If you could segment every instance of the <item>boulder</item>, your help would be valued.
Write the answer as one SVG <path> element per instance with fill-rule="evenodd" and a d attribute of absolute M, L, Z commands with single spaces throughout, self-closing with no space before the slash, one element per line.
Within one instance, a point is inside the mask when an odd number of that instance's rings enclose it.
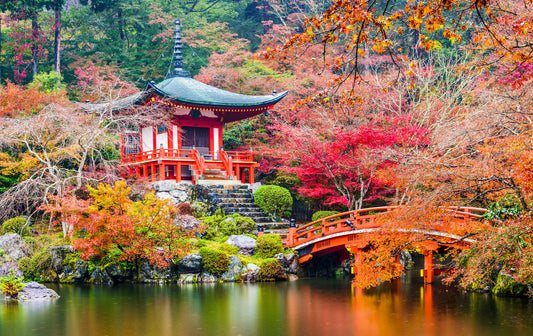
<path fill-rule="evenodd" d="M 193 229 L 200 225 L 202 222 L 198 219 L 193 216 L 189 215 L 179 215 L 176 219 L 177 225 L 182 228 L 187 229 Z"/>
<path fill-rule="evenodd" d="M 20 236 L 19 234 L 15 233 L 12 233 L 0 236 L 0 249 L 4 251 L 4 256 L 13 261 L 17 261 L 25 257 L 30 255 L 29 250 L 24 240 Z"/>
<path fill-rule="evenodd" d="M 93 271 L 91 275 L 92 282 L 95 284 L 104 284 L 108 285 L 114 283 L 112 279 L 107 273 L 108 272 L 103 271 L 101 267 L 97 266 Z"/>
<path fill-rule="evenodd" d="M 199 281 L 203 283 L 214 283 L 218 282 L 218 280 L 216 276 L 208 272 L 204 271 L 205 272 L 202 272 L 199 278 Z"/>
<path fill-rule="evenodd" d="M 178 283 L 183 284 L 193 283 L 197 283 L 198 281 L 198 275 L 196 274 L 180 274 L 179 278 L 178 279 Z"/>
<path fill-rule="evenodd" d="M 245 268 L 241 274 L 241 279 L 244 281 L 256 281 L 260 270 L 260 267 L 252 263 L 248 263 Z"/>
<path fill-rule="evenodd" d="M 51 257 L 51 264 L 52 268 L 55 272 L 59 274 L 63 272 L 64 271 L 64 267 L 63 262 L 67 255 L 71 253 L 73 253 L 73 249 L 71 245 L 66 245 L 64 246 L 53 246 L 49 249 Z"/>
<path fill-rule="evenodd" d="M 7 262 L 0 265 L 0 277 L 4 277 L 10 275 L 11 270 L 12 271 L 14 272 L 16 277 L 21 277 L 23 276 L 23 272 L 19 270 L 17 263 L 13 262 Z"/>
<path fill-rule="evenodd" d="M 279 253 L 273 256 L 275 257 L 272 257 L 276 259 L 279 261 L 285 272 L 287 272 L 289 268 L 288 260 L 287 259 L 283 253 Z"/>
<path fill-rule="evenodd" d="M 202 258 L 200 254 L 199 253 L 195 253 L 186 256 L 181 259 L 178 264 L 178 270 L 180 274 L 200 273 L 202 269 Z"/>
<path fill-rule="evenodd" d="M 23 290 L 19 292 L 18 297 L 18 301 L 25 301 L 46 300 L 51 300 L 59 298 L 59 295 L 54 291 L 36 282 L 29 282 Z"/>
<path fill-rule="evenodd" d="M 253 238 L 248 236 L 242 235 L 231 235 L 226 242 L 226 243 L 236 247 L 239 248 L 239 252 L 240 254 L 249 256 L 253 255 L 255 248 L 256 244 L 256 240 Z"/>
<path fill-rule="evenodd" d="M 148 262 L 144 262 L 140 267 L 137 281 L 143 283 L 163 283 L 166 281 L 170 280 L 170 267 L 163 268 L 159 268 L 155 266 L 151 266 Z"/>
<path fill-rule="evenodd" d="M 89 276 L 88 267 L 87 263 L 83 260 L 78 260 L 77 259 L 75 267 L 73 275 L 72 273 L 72 278 L 73 282 L 80 283 L 82 283 L 88 280 Z"/>
<path fill-rule="evenodd" d="M 155 195 L 155 197 L 161 200 L 167 200 L 167 199 L 172 201 L 175 205 L 179 204 L 181 202 L 177 202 L 170 194 L 171 193 L 165 192 L 156 192 Z"/>
<path fill-rule="evenodd" d="M 229 267 L 228 265 L 228 270 L 221 275 L 221 280 L 230 282 L 233 281 L 238 280 L 243 269 L 243 265 L 238 256 L 233 256 L 229 258 L 230 262 Z"/>
<path fill-rule="evenodd" d="M 299 255 L 296 253 L 292 253 L 285 256 L 287 264 L 288 264 L 288 269 L 285 271 L 290 274 L 294 274 L 299 276 L 303 276 L 304 275 L 304 271 L 300 265 L 299 262 Z"/>
<path fill-rule="evenodd" d="M 170 196 L 174 199 L 176 203 L 183 203 L 188 199 L 188 195 L 186 191 L 182 190 L 171 190 L 169 193 Z"/>
<path fill-rule="evenodd" d="M 404 268 L 405 269 L 410 269 L 412 268 L 414 263 L 413 262 L 411 254 L 408 251 L 404 250 L 400 252 L 400 263 Z"/>
<path fill-rule="evenodd" d="M 153 187 L 156 192 L 168 192 L 175 189 L 177 185 L 176 181 L 172 180 L 161 180 L 163 181 L 158 181 L 153 183 Z"/>
<path fill-rule="evenodd" d="M 125 270 L 121 268 L 116 264 L 108 264 L 110 265 L 105 266 L 104 270 L 112 279 L 115 283 L 122 283 L 128 280 L 132 280 L 133 276 L 131 270 Z"/>

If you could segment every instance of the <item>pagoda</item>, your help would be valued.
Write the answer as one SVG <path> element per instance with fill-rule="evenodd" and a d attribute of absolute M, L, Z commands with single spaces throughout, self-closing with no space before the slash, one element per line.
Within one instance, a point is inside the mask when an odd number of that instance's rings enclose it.
<path fill-rule="evenodd" d="M 134 170 L 140 175 L 153 181 L 162 180 L 174 180 L 178 182 L 190 180 L 194 183 L 209 180 L 229 180 L 254 183 L 254 168 L 260 165 L 254 161 L 252 151 L 226 151 L 223 147 L 223 124 L 249 118 L 265 112 L 287 95 L 287 91 L 270 95 L 255 96 L 239 94 L 227 91 L 202 83 L 191 78 L 188 72 L 183 69 L 182 47 L 180 27 L 180 19 L 175 22 L 174 69 L 161 83 L 148 82 L 144 91 L 129 99 L 125 99 L 126 104 L 148 105 L 158 103 L 164 106 L 171 106 L 172 115 L 169 121 L 154 125 L 142 125 L 138 131 L 125 133 L 121 137 L 121 165 Z"/>

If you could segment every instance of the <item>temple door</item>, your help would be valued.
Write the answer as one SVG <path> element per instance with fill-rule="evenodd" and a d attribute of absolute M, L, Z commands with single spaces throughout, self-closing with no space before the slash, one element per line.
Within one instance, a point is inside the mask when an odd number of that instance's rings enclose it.
<path fill-rule="evenodd" d="M 210 145 L 210 129 L 205 127 L 190 127 L 182 126 L 182 145 L 183 149 L 190 149 L 194 147 L 198 150 L 201 155 L 207 156 L 209 155 Z"/>

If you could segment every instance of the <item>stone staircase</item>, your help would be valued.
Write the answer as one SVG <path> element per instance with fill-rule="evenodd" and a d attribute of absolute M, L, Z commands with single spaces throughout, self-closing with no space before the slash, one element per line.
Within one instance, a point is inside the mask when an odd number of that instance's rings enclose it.
<path fill-rule="evenodd" d="M 243 216 L 250 217 L 258 224 L 264 225 L 265 229 L 270 229 L 273 225 L 277 229 L 278 224 L 274 219 L 264 212 L 254 203 L 253 196 L 253 190 L 248 187 L 248 185 L 227 185 L 225 186 L 211 186 L 208 195 L 213 203 L 219 208 L 224 210 L 226 214 L 230 215 L 237 213 Z"/>

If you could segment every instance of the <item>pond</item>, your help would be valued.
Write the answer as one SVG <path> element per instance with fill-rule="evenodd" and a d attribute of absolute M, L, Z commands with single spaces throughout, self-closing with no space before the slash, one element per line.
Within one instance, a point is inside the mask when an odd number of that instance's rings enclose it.
<path fill-rule="evenodd" d="M 500 298 L 482 294 L 468 293 L 437 284 L 424 286 L 420 278 L 413 273 L 398 281 L 365 291 L 354 290 L 349 281 L 329 279 L 302 279 L 295 282 L 194 285 L 122 285 L 110 287 L 100 286 L 87 287 L 70 285 L 53 287 L 62 297 L 55 302 L 0 303 L 0 336 L 32 335 L 82 335 L 86 336 L 123 335 L 131 336 L 168 335 L 359 335 L 367 336 L 378 335 L 484 335 L 533 335 L 533 300 L 521 298 Z"/>

